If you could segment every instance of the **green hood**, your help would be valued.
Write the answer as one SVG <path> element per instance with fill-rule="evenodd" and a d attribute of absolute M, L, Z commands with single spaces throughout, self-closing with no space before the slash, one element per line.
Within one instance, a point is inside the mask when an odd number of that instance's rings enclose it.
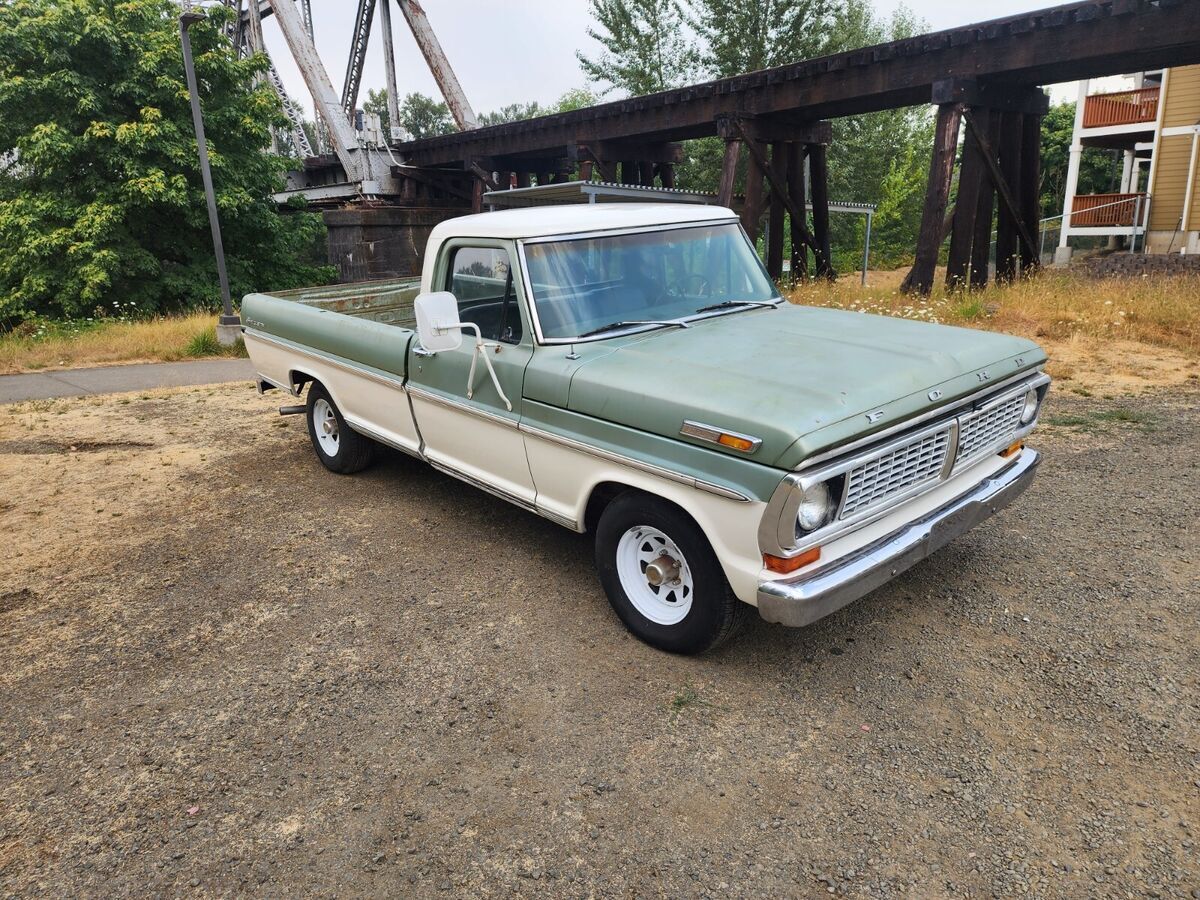
<path fill-rule="evenodd" d="M 638 336 L 603 342 L 611 352 L 585 357 L 571 379 L 567 402 L 569 410 L 743 457 L 747 455 L 679 435 L 685 419 L 760 438 L 763 444 L 748 458 L 769 465 L 791 468 L 812 454 L 884 428 L 1042 364 L 1046 355 L 1031 341 L 1005 335 L 866 314 L 785 304 L 777 310 L 753 310 L 706 320 L 685 329 L 665 329 Z M 942 392 L 935 402 L 929 399 L 934 389 Z"/>

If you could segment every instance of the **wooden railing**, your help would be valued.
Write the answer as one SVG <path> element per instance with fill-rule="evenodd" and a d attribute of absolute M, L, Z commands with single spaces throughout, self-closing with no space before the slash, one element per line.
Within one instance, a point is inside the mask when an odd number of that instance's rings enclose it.
<path fill-rule="evenodd" d="M 1104 127 L 1147 122 L 1156 120 L 1160 89 L 1156 87 L 1087 96 L 1085 100 L 1083 123 L 1084 128 Z"/>
<path fill-rule="evenodd" d="M 1146 206 L 1146 193 L 1125 194 L 1112 193 L 1106 194 L 1075 195 L 1069 222 L 1070 227 L 1104 227 L 1133 226 L 1136 212 L 1139 218 L 1144 218 Z"/>

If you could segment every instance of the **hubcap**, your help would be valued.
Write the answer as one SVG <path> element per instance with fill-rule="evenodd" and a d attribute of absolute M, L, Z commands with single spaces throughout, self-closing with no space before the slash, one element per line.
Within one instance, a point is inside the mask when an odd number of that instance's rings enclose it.
<path fill-rule="evenodd" d="M 320 398 L 314 403 L 312 411 L 314 429 L 319 444 L 323 452 L 330 457 L 337 455 L 339 447 L 339 432 L 337 419 L 333 407 L 324 398 Z"/>
<path fill-rule="evenodd" d="M 674 625 L 683 620 L 690 610 L 694 594 L 693 580 L 686 559 L 675 543 L 664 532 L 649 526 L 636 526 L 627 530 L 619 540 L 616 555 L 616 567 L 624 592 L 637 611 L 652 622 L 662 625 Z"/>

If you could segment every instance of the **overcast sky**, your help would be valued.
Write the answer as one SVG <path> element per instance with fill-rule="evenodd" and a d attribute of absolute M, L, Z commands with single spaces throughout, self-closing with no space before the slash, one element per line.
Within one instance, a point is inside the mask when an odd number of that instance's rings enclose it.
<path fill-rule="evenodd" d="M 590 21 L 585 0 L 427 0 L 422 3 L 474 110 L 483 113 L 517 101 L 551 103 L 569 89 L 588 86 L 575 57 L 576 49 L 593 52 L 597 44 L 585 33 Z M 316 45 L 338 92 L 342 88 L 356 5 L 352 0 L 312 0 Z M 994 0 L 985 4 L 960 0 L 911 0 L 906 5 L 935 31 L 1054 5 L 1054 0 Z M 437 96 L 437 88 L 399 11 L 393 13 L 399 94 L 415 91 Z M 311 101 L 273 19 L 264 21 L 265 41 L 291 94 L 311 111 Z M 384 87 L 379 18 L 376 14 L 359 100 L 365 99 L 367 89 Z M 901 4 L 895 0 L 875 0 L 880 15 L 888 15 Z M 1054 90 L 1055 101 L 1075 95 L 1071 86 Z"/>

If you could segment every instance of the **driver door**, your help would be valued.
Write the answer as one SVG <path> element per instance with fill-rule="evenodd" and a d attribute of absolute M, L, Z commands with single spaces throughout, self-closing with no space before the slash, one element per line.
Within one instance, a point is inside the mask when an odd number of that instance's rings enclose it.
<path fill-rule="evenodd" d="M 475 348 L 474 329 L 463 330 L 463 343 L 457 350 L 432 353 L 412 344 L 409 389 L 426 459 L 436 467 L 522 505 L 533 506 L 535 491 L 519 426 L 524 372 L 533 350 L 532 332 L 521 297 L 523 292 L 514 248 L 509 242 L 480 239 L 460 239 L 444 244 L 432 288 L 455 294 L 461 321 L 476 323 L 487 346 L 485 350 L 512 408 L 508 409 L 498 393 L 482 359 L 475 361 L 474 382 L 468 397 L 468 380 Z"/>

